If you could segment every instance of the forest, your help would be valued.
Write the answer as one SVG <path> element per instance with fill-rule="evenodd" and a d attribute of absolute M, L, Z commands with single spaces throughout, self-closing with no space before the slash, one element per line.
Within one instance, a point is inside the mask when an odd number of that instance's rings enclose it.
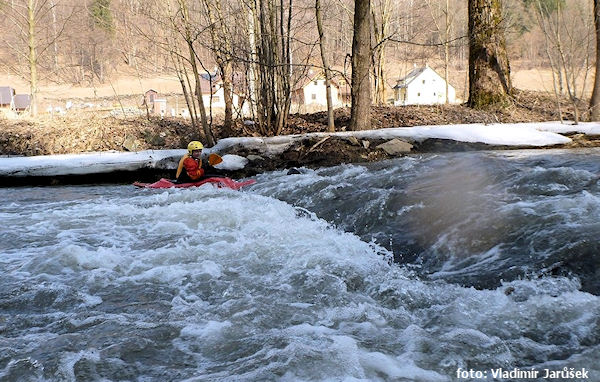
<path fill-rule="evenodd" d="M 209 144 L 214 143 L 201 94 L 202 78 L 213 79 L 215 74 L 222 83 L 225 95 L 224 130 L 228 129 L 235 117 L 234 89 L 248 101 L 257 132 L 264 136 L 280 134 L 288 122 L 294 89 L 313 72 L 322 73 L 329 88 L 330 81 L 347 85 L 352 108 L 350 130 L 370 128 L 370 107 L 389 104 L 392 87 L 400 74 L 405 73 L 416 63 L 432 65 L 448 82 L 464 83 L 467 104 L 476 109 L 511 103 L 511 67 L 545 68 L 551 71 L 554 97 L 565 97 L 572 103 L 575 119 L 598 119 L 595 85 L 596 45 L 595 2 L 590 0 L 424 0 L 100 0 L 1 0 L 0 5 L 2 41 L 0 45 L 0 70 L 21 77 L 29 83 L 32 100 L 31 115 L 38 114 L 36 96 L 40 82 L 86 85 L 110 84 L 123 74 L 145 77 L 161 74 L 177 75 L 192 121 Z M 332 105 L 328 114 L 328 130 L 334 130 Z"/>

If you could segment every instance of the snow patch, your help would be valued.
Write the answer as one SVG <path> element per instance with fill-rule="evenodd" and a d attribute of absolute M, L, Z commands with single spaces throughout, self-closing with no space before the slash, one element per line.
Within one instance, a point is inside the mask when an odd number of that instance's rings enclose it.
<path fill-rule="evenodd" d="M 330 135 L 342 137 L 354 136 L 359 139 L 400 139 L 417 142 L 432 138 L 493 145 L 518 146 L 535 146 L 539 147 L 570 143 L 571 139 L 557 133 L 579 132 L 594 135 L 600 134 L 600 123 L 591 122 L 574 125 L 557 122 L 545 122 L 541 123 L 495 124 L 488 125 L 474 124 L 404 127 L 360 131 L 329 133 L 311 133 L 307 134 L 271 137 L 245 137 L 221 139 L 216 146 L 204 151 L 218 153 L 235 146 L 258 150 L 268 156 L 276 155 L 283 152 L 298 140 L 313 137 L 325 137 Z M 10 157 L 0 158 L 0 176 L 50 176 L 107 173 L 115 171 L 133 171 L 144 168 L 175 169 L 180 158 L 187 152 L 184 148 L 176 150 L 149 150 L 137 152 L 106 152 L 26 157 Z M 240 170 L 248 164 L 248 159 L 235 155 L 223 155 L 223 162 L 215 167 L 226 170 Z"/>

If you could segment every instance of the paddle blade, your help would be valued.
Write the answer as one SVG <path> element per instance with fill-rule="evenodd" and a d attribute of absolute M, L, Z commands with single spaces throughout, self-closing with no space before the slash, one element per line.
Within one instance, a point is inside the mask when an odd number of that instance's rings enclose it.
<path fill-rule="evenodd" d="M 211 154 L 210 154 L 208 158 L 208 164 L 209 162 L 210 166 L 214 166 L 222 162 L 224 162 L 223 161 L 222 157 L 217 154 L 213 153 Z"/>

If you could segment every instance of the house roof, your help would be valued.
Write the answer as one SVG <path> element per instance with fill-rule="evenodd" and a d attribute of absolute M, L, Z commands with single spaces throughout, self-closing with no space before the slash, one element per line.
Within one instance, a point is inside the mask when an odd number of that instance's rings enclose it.
<path fill-rule="evenodd" d="M 324 80 L 325 78 L 324 72 L 317 72 L 316 74 L 312 74 L 304 75 L 300 78 L 296 84 L 296 88 L 293 90 L 299 90 L 304 88 L 312 82 L 318 80 Z M 337 82 L 333 78 L 330 80 L 332 85 L 338 88 L 339 88 L 339 86 Z"/>
<path fill-rule="evenodd" d="M 406 87 L 413 81 L 429 67 L 427 64 L 426 66 L 420 67 L 416 67 L 410 72 L 405 76 L 398 80 L 396 86 L 393 87 L 396 88 L 401 88 Z"/>
<path fill-rule="evenodd" d="M 200 85 L 202 93 L 206 95 L 210 94 L 209 90 L 212 84 L 212 93 L 214 94 L 221 87 L 223 82 L 220 74 L 215 72 L 216 73 L 204 73 L 200 74 Z M 244 73 L 240 72 L 232 72 L 232 80 L 233 92 L 240 95 L 245 93 L 245 77 Z"/>
<path fill-rule="evenodd" d="M 404 77 L 398 80 L 396 85 L 392 89 L 406 88 L 417 78 L 424 72 L 428 69 L 430 70 L 443 80 L 445 78 L 440 75 L 432 68 L 427 64 L 422 67 L 416 67 Z M 450 83 L 447 84 L 451 87 L 453 86 Z"/>
<path fill-rule="evenodd" d="M 14 98 L 14 108 L 17 110 L 24 110 L 28 108 L 31 104 L 31 98 L 29 94 L 16 94 Z"/>
<path fill-rule="evenodd" d="M 11 87 L 7 86 L 3 86 L 1 87 L 0 88 L 0 105 L 10 105 L 12 101 L 15 94 L 15 90 Z"/>
<path fill-rule="evenodd" d="M 210 77 L 201 75 L 199 79 L 200 81 L 200 86 L 202 94 L 209 94 L 214 93 L 218 90 L 217 85 L 221 83 L 220 78 L 219 76 L 217 81 L 216 75 L 212 77 L 212 82 L 210 81 Z M 212 85 L 212 89 L 211 91 L 211 87 Z"/>

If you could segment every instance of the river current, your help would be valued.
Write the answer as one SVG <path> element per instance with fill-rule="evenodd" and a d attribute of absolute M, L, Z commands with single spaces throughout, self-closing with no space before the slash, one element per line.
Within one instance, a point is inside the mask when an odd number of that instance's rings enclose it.
<path fill-rule="evenodd" d="M 0 381 L 405 381 L 520 380 L 498 372 L 538 370 L 540 381 L 547 371 L 587 372 L 590 377 L 570 380 L 600 381 L 600 149 L 584 150 L 505 151 L 415 155 L 378 163 L 301 170 L 298 175 L 280 171 L 258 175 L 256 184 L 239 192 L 206 186 L 182 190 L 140 190 L 128 185 L 106 185 L 0 189 Z M 465 378 L 464 369 L 479 373 L 477 379 Z"/>

